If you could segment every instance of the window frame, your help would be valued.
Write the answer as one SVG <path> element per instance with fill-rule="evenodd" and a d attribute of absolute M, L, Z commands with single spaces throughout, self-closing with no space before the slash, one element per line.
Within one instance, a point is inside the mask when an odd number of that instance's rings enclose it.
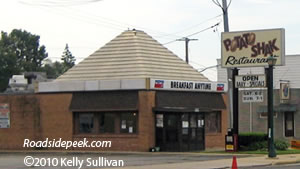
<path fill-rule="evenodd" d="M 210 134 L 217 134 L 222 133 L 222 112 L 220 111 L 211 111 L 213 112 L 209 112 L 205 113 L 205 133 Z M 212 113 L 215 113 L 216 121 L 215 119 L 216 130 L 214 131 L 212 131 L 212 128 L 211 130 L 209 124 L 212 125 L 208 118 Z"/>
<path fill-rule="evenodd" d="M 294 112 L 284 112 L 284 136 L 287 137 L 294 137 L 295 135 L 295 121 Z M 292 119 L 292 129 L 290 130 L 287 129 L 287 116 L 290 115 Z"/>
<path fill-rule="evenodd" d="M 131 135 L 138 134 L 139 128 L 139 120 L 138 111 L 124 111 L 120 112 L 116 111 L 104 111 L 90 112 L 86 111 L 88 112 L 73 112 L 73 134 L 76 135 L 116 135 L 120 134 L 124 135 Z M 122 114 L 126 114 L 129 113 L 136 114 L 134 122 L 135 124 L 135 128 L 132 133 L 127 132 L 121 132 L 121 116 Z M 85 114 L 92 113 L 94 118 L 93 125 L 94 127 L 92 132 L 88 133 L 80 132 L 80 114 Z M 101 132 L 100 125 L 101 119 L 100 121 L 101 115 L 106 114 L 104 113 L 114 114 L 114 132 Z"/>

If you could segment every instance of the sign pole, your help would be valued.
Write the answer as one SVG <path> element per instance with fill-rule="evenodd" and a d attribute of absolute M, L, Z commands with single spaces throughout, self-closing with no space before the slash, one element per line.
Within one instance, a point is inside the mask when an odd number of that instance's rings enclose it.
<path fill-rule="evenodd" d="M 233 107 L 233 127 L 235 136 L 238 138 L 239 130 L 239 93 L 238 93 L 239 91 L 237 87 L 236 88 L 235 83 L 236 79 L 235 78 L 238 74 L 239 70 L 236 68 L 234 68 L 232 72 L 232 86 L 233 88 L 232 92 L 233 90 L 232 96 L 233 94 L 233 103 L 232 101 Z M 236 150 L 238 150 L 238 142 L 237 140 L 237 145 L 234 146 L 236 146 Z"/>
<path fill-rule="evenodd" d="M 268 157 L 272 158 L 276 157 L 276 153 L 274 143 L 274 128 L 273 124 L 274 122 L 273 117 L 274 119 L 273 104 L 273 65 L 271 64 L 269 64 L 269 67 L 267 72 L 268 82 Z"/>

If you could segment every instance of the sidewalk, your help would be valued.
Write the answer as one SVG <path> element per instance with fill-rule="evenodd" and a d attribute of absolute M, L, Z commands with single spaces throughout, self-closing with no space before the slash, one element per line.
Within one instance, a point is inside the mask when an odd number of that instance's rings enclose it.
<path fill-rule="evenodd" d="M 230 169 L 232 164 L 232 159 L 224 159 L 220 160 L 215 160 L 196 162 L 177 163 L 167 164 L 148 165 L 144 166 L 132 166 L 117 168 L 115 169 L 170 169 L 225 169 L 229 168 Z M 300 154 L 292 154 L 288 155 L 279 155 L 275 158 L 268 158 L 267 155 L 257 155 L 249 157 L 237 157 L 237 163 L 238 167 L 250 167 L 261 166 L 280 165 L 287 164 L 300 163 Z M 105 169 L 109 169 L 111 168 L 107 168 Z"/>

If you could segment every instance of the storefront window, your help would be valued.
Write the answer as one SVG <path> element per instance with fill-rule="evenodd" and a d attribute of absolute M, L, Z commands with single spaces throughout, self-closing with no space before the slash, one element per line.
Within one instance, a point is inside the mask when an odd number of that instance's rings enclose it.
<path fill-rule="evenodd" d="M 221 113 L 219 112 L 210 112 L 205 114 L 205 118 L 206 124 L 205 123 L 206 132 L 209 133 L 220 133 L 221 131 Z"/>
<path fill-rule="evenodd" d="M 104 134 L 108 133 L 110 134 L 127 133 L 132 134 L 137 132 L 137 113 L 119 112 L 94 112 L 90 113 L 82 112 L 76 112 L 78 113 L 74 113 L 74 125 L 75 133 L 78 134 L 88 134 L 92 133 L 97 134 Z"/>
<path fill-rule="evenodd" d="M 121 133 L 136 133 L 136 124 L 137 114 L 135 113 L 122 113 L 121 116 Z"/>
<path fill-rule="evenodd" d="M 163 122 L 163 114 L 156 114 L 156 127 L 164 127 Z"/>
<path fill-rule="evenodd" d="M 100 129 L 100 133 L 114 133 L 115 131 L 115 114 L 113 113 L 102 113 L 98 116 L 100 116 L 99 121 L 100 127 L 99 125 Z"/>
<path fill-rule="evenodd" d="M 94 126 L 94 114 L 90 113 L 83 113 L 79 114 L 79 129 L 80 133 L 92 133 Z"/>
<path fill-rule="evenodd" d="M 285 112 L 285 136 L 288 137 L 293 137 L 294 135 L 294 112 Z"/>

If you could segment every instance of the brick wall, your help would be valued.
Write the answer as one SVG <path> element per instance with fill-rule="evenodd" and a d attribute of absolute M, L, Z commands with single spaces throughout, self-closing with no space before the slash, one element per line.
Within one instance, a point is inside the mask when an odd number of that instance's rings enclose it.
<path fill-rule="evenodd" d="M 73 117 L 72 112 L 69 111 L 69 106 L 72 98 L 72 94 L 61 94 L 57 93 L 59 94 L 38 94 L 37 97 L 39 98 L 40 102 L 41 118 L 40 116 L 41 122 L 41 139 L 44 140 L 47 138 L 50 140 L 54 139 L 58 140 L 60 138 L 65 141 L 72 141 L 73 129 Z"/>
<path fill-rule="evenodd" d="M 112 151 L 149 151 L 149 148 L 154 146 L 155 142 L 154 119 L 154 115 L 152 109 L 155 103 L 155 92 L 139 91 L 139 101 L 138 106 L 139 110 L 138 115 L 138 130 L 137 134 L 113 134 L 91 135 L 74 135 L 73 140 L 79 141 L 86 137 L 88 141 L 112 141 L 112 148 L 85 148 L 87 149 L 78 148 L 75 150 L 100 150 L 107 151 L 105 150 Z"/>
<path fill-rule="evenodd" d="M 224 150 L 225 148 L 225 136 L 227 133 L 228 124 L 227 121 L 228 116 L 227 113 L 229 111 L 225 110 L 222 110 L 221 113 L 221 132 L 219 133 L 205 133 L 205 148 L 206 150 L 215 149 L 219 149 Z M 228 100 L 227 95 L 222 95 L 225 103 L 226 107 L 228 107 Z"/>
<path fill-rule="evenodd" d="M 0 149 L 13 149 L 18 150 L 23 149 L 24 138 L 37 141 L 41 140 L 42 141 L 47 138 L 50 140 L 62 138 L 65 141 L 79 141 L 86 137 L 88 141 L 112 141 L 112 148 L 73 148 L 73 150 L 106 151 L 148 151 L 150 147 L 155 146 L 155 116 L 153 112 L 153 108 L 155 105 L 155 91 L 139 91 L 138 116 L 138 130 L 137 134 L 113 134 L 91 135 L 73 135 L 73 113 L 69 111 L 69 108 L 72 97 L 71 93 L 34 94 L 18 95 L 0 95 L 0 103 L 10 103 L 10 115 L 11 127 L 7 129 L 0 129 Z M 206 141 L 206 149 L 218 148 L 219 149 L 224 148 L 224 138 L 227 131 L 227 111 L 223 110 L 221 114 L 222 124 L 221 133 L 211 134 L 206 134 L 205 143 Z M 227 104 L 227 98 L 223 96 Z M 32 148 L 26 148 L 26 150 L 30 150 Z M 62 147 L 61 150 L 65 150 Z"/>
<path fill-rule="evenodd" d="M 0 128 L 0 149 L 22 149 L 25 138 L 32 140 L 39 139 L 40 131 L 40 125 L 39 120 L 40 116 L 40 112 L 38 104 L 38 100 L 35 95 L 0 95 L 0 103 L 8 103 L 10 107 L 10 128 Z"/>

